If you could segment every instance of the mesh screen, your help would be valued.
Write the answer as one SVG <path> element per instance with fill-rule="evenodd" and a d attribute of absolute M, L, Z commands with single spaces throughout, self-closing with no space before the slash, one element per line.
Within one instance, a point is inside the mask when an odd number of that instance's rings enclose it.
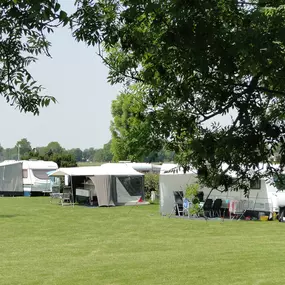
<path fill-rule="evenodd" d="M 143 181 L 142 177 L 117 177 L 116 180 L 116 186 L 117 202 L 120 203 L 136 202 L 139 198 L 143 196 Z"/>
<path fill-rule="evenodd" d="M 23 192 L 23 188 L 22 169 L 22 163 L 18 163 L 9 165 L 1 166 L 0 169 L 0 191 L 3 192 Z"/>

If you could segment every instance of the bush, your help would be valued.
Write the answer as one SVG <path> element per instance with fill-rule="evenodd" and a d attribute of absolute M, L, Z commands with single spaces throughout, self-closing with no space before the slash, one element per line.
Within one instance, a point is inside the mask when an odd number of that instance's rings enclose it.
<path fill-rule="evenodd" d="M 158 196 L 159 190 L 159 174 L 153 173 L 146 173 L 144 179 L 144 185 L 145 195 L 145 199 L 149 199 L 151 196 L 151 191 L 155 191 Z"/>
<path fill-rule="evenodd" d="M 198 215 L 200 211 L 199 203 L 200 201 L 198 197 L 197 198 L 199 191 L 199 185 L 197 184 L 186 185 L 185 198 L 187 198 L 192 204 L 192 205 L 190 209 L 190 214 L 193 215 Z"/>

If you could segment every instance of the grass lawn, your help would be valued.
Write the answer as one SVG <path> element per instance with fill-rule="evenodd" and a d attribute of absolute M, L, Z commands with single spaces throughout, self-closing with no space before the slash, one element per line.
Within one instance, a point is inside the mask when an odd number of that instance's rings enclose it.
<path fill-rule="evenodd" d="M 131 207 L 95 208 L 61 206 L 49 203 L 49 197 L 31 198 L 23 197 L 19 198 L 0 198 L 0 284 L 108 284 L 112 285 L 123 284 L 172 284 L 253 284 L 260 285 L 281 284 L 285 279 L 285 251 L 284 240 L 285 224 L 276 222 L 253 222 L 233 221 L 221 223 L 217 221 L 210 222 L 162 217 L 158 214 L 158 206 L 153 205 L 133 207 L 129 214 Z"/>

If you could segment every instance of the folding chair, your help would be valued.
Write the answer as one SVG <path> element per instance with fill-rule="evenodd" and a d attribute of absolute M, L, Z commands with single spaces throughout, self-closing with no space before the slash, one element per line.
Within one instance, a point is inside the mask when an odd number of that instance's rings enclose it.
<path fill-rule="evenodd" d="M 231 201 L 230 202 L 229 209 L 230 219 L 234 220 L 235 219 L 240 220 L 244 215 L 247 210 L 245 207 L 246 200 L 233 200 Z"/>
<path fill-rule="evenodd" d="M 171 217 L 173 213 L 174 213 L 179 216 L 184 215 L 183 201 L 183 197 L 184 197 L 183 191 L 175 191 L 173 192 L 174 196 L 174 206 L 172 211 L 169 217 Z"/>
<path fill-rule="evenodd" d="M 212 207 L 212 212 L 214 218 L 215 216 L 215 215 L 219 217 L 221 217 L 221 213 L 222 199 L 215 199 L 215 200 Z"/>
<path fill-rule="evenodd" d="M 58 186 L 52 186 L 52 192 L 50 194 L 50 203 L 52 203 L 52 200 L 55 199 L 60 199 L 61 202 L 62 194 L 61 192 L 60 194 L 60 187 Z"/>
<path fill-rule="evenodd" d="M 184 216 L 186 212 L 186 214 L 188 217 L 189 219 L 190 215 L 190 210 L 189 212 L 191 205 L 191 204 L 187 198 L 183 198 L 183 216 Z"/>
<path fill-rule="evenodd" d="M 69 204 L 73 204 L 73 198 L 72 191 L 71 187 L 67 187 L 63 189 L 63 192 L 61 196 L 61 205 L 64 206 L 66 204 L 71 205 Z"/>
<path fill-rule="evenodd" d="M 213 201 L 212 199 L 206 199 L 206 200 L 203 206 L 204 216 L 207 216 L 208 213 L 210 218 L 211 217 Z"/>

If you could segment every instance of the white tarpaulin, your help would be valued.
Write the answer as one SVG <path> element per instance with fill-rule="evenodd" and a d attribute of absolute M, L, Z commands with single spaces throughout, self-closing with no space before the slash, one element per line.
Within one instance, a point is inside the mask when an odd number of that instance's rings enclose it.
<path fill-rule="evenodd" d="M 170 173 L 172 174 L 160 174 L 159 188 L 160 192 L 160 211 L 162 215 L 167 215 L 171 213 L 173 209 L 175 201 L 174 198 L 174 191 L 183 191 L 184 195 L 185 194 L 185 190 L 187 186 L 188 185 L 197 183 L 197 180 L 193 174 L 174 174 Z"/>

